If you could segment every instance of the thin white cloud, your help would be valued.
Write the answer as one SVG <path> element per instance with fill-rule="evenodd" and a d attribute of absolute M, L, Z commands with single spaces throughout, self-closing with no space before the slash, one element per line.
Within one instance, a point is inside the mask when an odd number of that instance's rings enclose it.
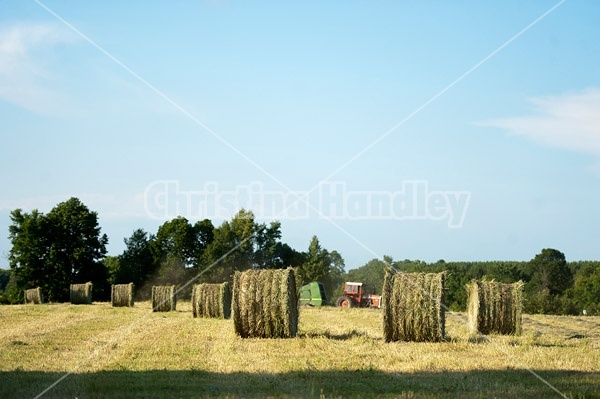
<path fill-rule="evenodd" d="M 15 104 L 36 113 L 47 114 L 60 114 L 68 102 L 66 97 L 60 89 L 60 74 L 59 69 L 52 61 L 52 50 L 60 45 L 72 43 L 78 40 L 72 33 L 61 26 L 54 23 L 20 23 L 7 26 L 0 26 L 0 100 Z"/>
<path fill-rule="evenodd" d="M 479 125 L 506 129 L 513 134 L 527 137 L 539 143 L 569 150 L 600 156 L 600 88 L 592 88 L 579 92 L 556 96 L 534 98 L 530 100 L 536 110 L 535 114 L 521 117 L 514 117 L 490 120 L 478 123 Z"/>

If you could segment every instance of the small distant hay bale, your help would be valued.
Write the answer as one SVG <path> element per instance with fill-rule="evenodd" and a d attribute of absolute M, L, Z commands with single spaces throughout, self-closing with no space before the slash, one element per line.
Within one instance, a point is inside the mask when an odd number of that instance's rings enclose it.
<path fill-rule="evenodd" d="M 134 291 L 134 283 L 130 283 L 128 284 L 113 284 L 111 287 L 111 303 L 113 307 L 133 307 L 134 305 L 133 291 Z"/>
<path fill-rule="evenodd" d="M 444 295 L 445 273 L 406 273 L 387 270 L 385 276 L 382 296 L 383 304 L 383 325 L 385 342 L 402 341 L 431 342 L 438 342 L 444 340 L 445 330 L 445 310 L 443 304 Z"/>
<path fill-rule="evenodd" d="M 175 285 L 168 286 L 152 286 L 152 306 L 154 312 L 161 312 L 176 311 L 176 302 Z"/>
<path fill-rule="evenodd" d="M 224 319 L 229 319 L 231 314 L 231 293 L 230 284 L 226 282 L 219 284 L 198 284 L 193 286 L 192 293 L 192 301 L 193 317 L 219 318 Z"/>
<path fill-rule="evenodd" d="M 522 328 L 523 289 L 524 283 L 520 281 L 512 284 L 502 283 L 494 281 L 473 281 L 467 285 L 468 297 L 468 320 L 469 332 L 474 335 L 477 334 L 491 334 L 522 335 Z"/>
<path fill-rule="evenodd" d="M 90 282 L 83 284 L 70 284 L 70 300 L 71 304 L 92 304 L 92 292 L 93 284 Z"/>
<path fill-rule="evenodd" d="M 296 336 L 298 328 L 299 309 L 298 296 L 295 274 L 293 268 L 284 269 L 250 270 L 243 272 L 235 272 L 233 279 L 232 316 L 236 333 L 243 338 L 290 338 Z"/>
<path fill-rule="evenodd" d="M 24 300 L 26 304 L 42 304 L 43 302 L 43 298 L 40 286 L 36 288 L 24 290 Z"/>

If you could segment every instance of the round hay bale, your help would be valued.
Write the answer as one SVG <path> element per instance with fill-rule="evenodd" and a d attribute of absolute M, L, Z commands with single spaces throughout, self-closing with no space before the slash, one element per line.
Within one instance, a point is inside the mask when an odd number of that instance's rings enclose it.
<path fill-rule="evenodd" d="M 298 306 L 298 297 L 294 270 L 289 268 L 277 270 L 250 270 L 243 272 L 236 272 L 233 279 L 232 310 L 235 332 L 243 338 L 286 338 L 295 337 L 297 333 L 299 313 Z"/>
<path fill-rule="evenodd" d="M 382 297 L 384 340 L 388 342 L 400 341 L 437 342 L 443 340 L 445 333 L 445 311 L 443 304 L 445 277 L 445 272 L 439 273 L 412 273 L 394 272 L 388 269 L 385 276 Z"/>
<path fill-rule="evenodd" d="M 83 284 L 70 284 L 70 300 L 71 304 L 92 304 L 92 292 L 93 284 L 90 282 Z"/>
<path fill-rule="evenodd" d="M 193 286 L 192 293 L 192 303 L 193 317 L 202 317 L 228 319 L 231 314 L 231 292 L 229 283 L 225 282 L 221 284 L 198 284 Z"/>
<path fill-rule="evenodd" d="M 523 281 L 521 281 L 511 284 L 497 282 L 493 280 L 489 281 L 478 281 L 474 280 L 466 286 L 468 294 L 468 305 L 467 307 L 469 332 L 474 335 L 479 334 L 493 334 L 518 335 L 522 334 Z"/>
<path fill-rule="evenodd" d="M 28 289 L 24 291 L 24 300 L 25 304 L 42 304 L 43 302 L 43 298 L 40 287 L 29 289 Z"/>
<path fill-rule="evenodd" d="M 152 286 L 152 306 L 153 312 L 161 312 L 176 311 L 176 293 L 175 295 L 176 288 L 174 284 L 169 286 Z"/>
<path fill-rule="evenodd" d="M 134 297 L 133 299 L 134 291 L 134 286 L 133 282 L 128 284 L 113 284 L 111 287 L 111 303 L 113 307 L 134 307 Z"/>

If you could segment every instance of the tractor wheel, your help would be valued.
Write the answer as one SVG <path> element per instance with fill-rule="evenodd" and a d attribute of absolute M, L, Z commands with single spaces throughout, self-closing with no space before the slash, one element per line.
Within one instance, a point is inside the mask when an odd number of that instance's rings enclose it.
<path fill-rule="evenodd" d="M 351 308 L 352 306 L 352 301 L 347 296 L 343 296 L 339 298 L 338 298 L 336 302 L 336 306 L 344 308 Z"/>

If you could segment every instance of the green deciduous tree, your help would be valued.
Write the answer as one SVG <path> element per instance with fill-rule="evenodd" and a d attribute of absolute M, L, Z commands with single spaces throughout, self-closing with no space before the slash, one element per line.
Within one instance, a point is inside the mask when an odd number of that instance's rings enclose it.
<path fill-rule="evenodd" d="M 119 257 L 115 256 L 107 255 L 102 261 L 108 273 L 108 282 L 111 284 L 120 284 L 123 280 L 120 279 L 120 266 Z"/>
<path fill-rule="evenodd" d="M 256 225 L 253 212 L 242 209 L 229 221 L 225 221 L 218 227 L 214 229 L 214 234 L 213 241 L 208 244 L 204 255 L 201 270 L 206 270 L 206 274 L 203 275 L 203 280 L 217 282 L 227 281 L 231 280 L 234 271 L 242 271 L 252 268 L 254 261 L 254 252 Z"/>
<path fill-rule="evenodd" d="M 330 267 L 328 275 L 323 278 L 323 282 L 326 294 L 330 302 L 333 303 L 337 297 L 341 296 L 343 289 L 343 285 L 345 281 L 345 262 L 340 253 L 334 250 L 329 253 Z"/>
<path fill-rule="evenodd" d="M 204 254 L 209 245 L 214 239 L 214 232 L 215 228 L 212 222 L 208 218 L 195 223 L 193 226 L 193 244 L 194 246 L 192 251 L 193 259 L 193 265 L 196 269 L 200 269 L 203 266 Z"/>
<path fill-rule="evenodd" d="M 545 248 L 531 260 L 525 269 L 525 275 L 528 280 L 524 290 L 525 296 L 524 311 L 528 313 L 561 313 L 562 304 L 559 296 L 571 286 L 573 282 L 573 278 L 572 273 L 567 264 L 564 254 L 558 250 Z"/>
<path fill-rule="evenodd" d="M 134 283 L 136 287 L 141 287 L 148 277 L 155 271 L 157 266 L 152 249 L 152 244 L 154 237 L 146 232 L 142 229 L 136 229 L 129 238 L 123 239 L 126 247 L 123 253 L 116 259 L 116 264 L 112 259 L 110 265 L 111 279 L 111 283 L 120 284 Z"/>
<path fill-rule="evenodd" d="M 16 282 L 19 289 L 41 286 L 45 297 L 51 301 L 66 301 L 69 297 L 69 284 L 93 281 L 95 297 L 102 299 L 108 295 L 107 270 L 101 262 L 106 253 L 107 236 L 101 233 L 96 212 L 92 212 L 76 197 L 56 205 L 46 216 L 36 210 L 25 214 L 20 208 L 11 212 L 11 225 L 8 230 L 12 246 L 9 256 L 10 265 L 15 272 Z"/>
<path fill-rule="evenodd" d="M 168 256 L 177 260 L 186 267 L 192 266 L 194 262 L 196 251 L 196 235 L 193 227 L 185 217 L 178 217 L 163 223 L 158 229 L 155 239 L 152 244 L 155 258 L 158 263 L 164 262 Z"/>
<path fill-rule="evenodd" d="M 560 294 L 573 284 L 573 276 L 571 271 L 567 265 L 566 259 L 564 254 L 556 249 L 542 249 L 540 254 L 536 255 L 534 259 L 529 262 L 529 270 L 531 277 L 529 283 L 529 288 L 536 291 L 547 290 L 551 296 Z"/>
<path fill-rule="evenodd" d="M 59 285 L 55 287 L 54 282 L 54 271 L 51 265 L 47 263 L 50 253 L 49 223 L 42 213 L 34 210 L 30 213 L 25 213 L 20 208 L 12 211 L 10 217 L 12 222 L 9 228 L 9 236 L 12 246 L 9 255 L 9 264 L 14 273 L 15 282 L 18 289 L 26 289 L 39 286 L 50 301 L 50 295 L 59 294 L 55 300 L 65 295 L 61 291 L 65 289 Z M 20 297 L 13 299 L 20 302 Z"/>
<path fill-rule="evenodd" d="M 101 233 L 97 213 L 91 211 L 77 198 L 72 198 L 55 206 L 47 215 L 52 236 L 51 241 L 49 263 L 54 265 L 54 270 L 61 271 L 64 276 L 73 283 L 84 283 L 90 281 L 94 283 L 94 295 L 96 299 L 106 299 L 109 293 L 107 283 L 108 273 L 101 261 L 106 254 L 107 236 Z M 68 299 L 68 284 L 63 299 Z"/>
<path fill-rule="evenodd" d="M 253 259 L 255 268 L 281 268 L 285 266 L 281 257 L 281 223 L 278 221 L 274 221 L 268 226 L 261 224 L 257 225 L 255 229 L 255 246 L 254 257 Z"/>
<path fill-rule="evenodd" d="M 581 314 L 584 309 L 588 315 L 600 315 L 600 265 L 596 264 L 597 265 L 586 265 L 579 270 L 575 277 L 574 286 L 567 291 L 567 296 L 572 300 L 573 306 L 573 314 Z"/>

